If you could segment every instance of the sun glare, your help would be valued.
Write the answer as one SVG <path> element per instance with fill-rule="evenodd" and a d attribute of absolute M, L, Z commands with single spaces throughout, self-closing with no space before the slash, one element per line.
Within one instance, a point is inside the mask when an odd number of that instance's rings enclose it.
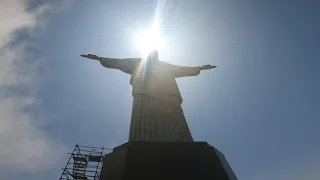
<path fill-rule="evenodd" d="M 137 46 L 143 57 L 146 57 L 151 51 L 155 50 L 159 50 L 163 49 L 163 44 L 161 36 L 161 34 L 158 27 L 154 25 L 150 29 L 146 30 L 143 31 L 138 34 L 137 33 L 136 40 Z"/>

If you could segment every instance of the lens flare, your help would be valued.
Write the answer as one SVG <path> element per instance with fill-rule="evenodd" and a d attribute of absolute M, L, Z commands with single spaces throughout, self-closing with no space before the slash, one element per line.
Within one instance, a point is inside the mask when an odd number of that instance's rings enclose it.
<path fill-rule="evenodd" d="M 145 57 L 152 51 L 155 50 L 159 50 L 163 49 L 164 46 L 163 45 L 161 34 L 157 25 L 157 24 L 154 23 L 154 24 L 150 29 L 142 31 L 136 36 L 136 41 L 138 48 L 144 58 Z"/>

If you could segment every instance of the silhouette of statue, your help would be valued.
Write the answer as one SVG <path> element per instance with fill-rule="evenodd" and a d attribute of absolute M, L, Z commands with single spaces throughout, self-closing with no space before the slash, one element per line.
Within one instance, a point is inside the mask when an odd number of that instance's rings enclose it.
<path fill-rule="evenodd" d="M 131 75 L 130 83 L 133 88 L 132 94 L 134 98 L 131 120 L 129 137 L 129 141 L 154 141 L 177 142 L 192 142 L 193 140 L 181 107 L 182 99 L 180 92 L 175 79 L 176 78 L 188 76 L 195 76 L 199 75 L 201 70 L 206 70 L 216 68 L 216 66 L 206 65 L 199 67 L 186 67 L 174 65 L 158 60 L 158 51 L 153 51 L 148 56 L 146 61 L 140 58 L 127 58 L 123 59 L 105 58 L 90 54 L 80 56 L 87 58 L 97 60 L 106 68 L 117 69 Z"/>

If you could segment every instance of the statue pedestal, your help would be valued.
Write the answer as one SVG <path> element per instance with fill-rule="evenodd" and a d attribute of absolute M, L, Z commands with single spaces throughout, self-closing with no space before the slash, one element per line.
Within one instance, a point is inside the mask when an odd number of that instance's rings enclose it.
<path fill-rule="evenodd" d="M 112 153 L 105 155 L 104 162 L 100 175 L 100 180 L 176 180 L 180 179 L 187 180 L 235 180 L 237 179 L 222 153 L 217 150 L 205 142 L 128 142 L 113 149 Z"/>

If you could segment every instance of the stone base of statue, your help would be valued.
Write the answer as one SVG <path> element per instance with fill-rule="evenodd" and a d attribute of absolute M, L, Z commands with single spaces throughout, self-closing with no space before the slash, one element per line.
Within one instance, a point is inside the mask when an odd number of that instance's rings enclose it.
<path fill-rule="evenodd" d="M 187 180 L 235 180 L 237 179 L 222 153 L 205 142 L 128 142 L 113 149 L 112 153 L 105 155 L 104 162 L 100 175 L 100 180 L 176 180 L 180 179 Z"/>

